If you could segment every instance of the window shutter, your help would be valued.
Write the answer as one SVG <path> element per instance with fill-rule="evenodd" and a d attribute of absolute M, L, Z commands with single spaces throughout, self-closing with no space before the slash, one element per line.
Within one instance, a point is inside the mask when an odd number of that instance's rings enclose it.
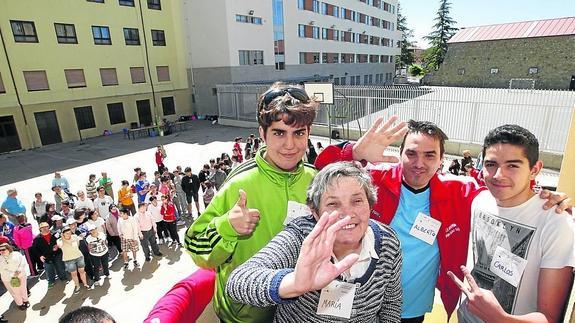
<path fill-rule="evenodd" d="M 115 68 L 102 68 L 101 67 L 100 72 L 102 83 L 103 86 L 116 85 L 118 85 L 118 81 L 117 77 L 116 70 Z"/>
<path fill-rule="evenodd" d="M 64 70 L 67 83 L 69 88 L 81 87 L 85 87 L 86 85 L 83 69 L 68 69 Z"/>
<path fill-rule="evenodd" d="M 26 84 L 28 91 L 32 91 L 49 90 L 49 86 L 47 77 L 46 73 L 43 69 L 42 71 L 25 71 L 23 72 Z"/>
<path fill-rule="evenodd" d="M 145 83 L 146 81 L 145 76 L 145 72 L 144 67 L 131 67 L 130 69 L 131 79 L 133 84 L 140 83 Z"/>

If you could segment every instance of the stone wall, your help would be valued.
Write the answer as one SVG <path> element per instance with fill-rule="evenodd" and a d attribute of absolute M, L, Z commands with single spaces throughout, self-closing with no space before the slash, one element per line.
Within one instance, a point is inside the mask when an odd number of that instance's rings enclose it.
<path fill-rule="evenodd" d="M 499 88 L 507 88 L 511 78 L 535 78 L 535 89 L 569 89 L 571 78 L 575 73 L 575 35 L 569 36 L 559 36 L 502 40 L 455 43 L 450 44 L 443 64 L 439 70 L 434 72 L 425 79 L 430 85 Z M 536 66 L 538 72 L 530 75 L 529 69 Z M 492 69 L 497 69 L 497 73 L 492 73 Z"/>

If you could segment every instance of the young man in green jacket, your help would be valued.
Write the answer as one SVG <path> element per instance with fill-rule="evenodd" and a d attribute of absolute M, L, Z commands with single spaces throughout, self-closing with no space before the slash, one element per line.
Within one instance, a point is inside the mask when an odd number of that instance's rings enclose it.
<path fill-rule="evenodd" d="M 316 172 L 314 167 L 301 162 L 306 151 L 309 134 L 319 103 L 310 98 L 302 88 L 276 83 L 261 96 L 258 102 L 258 119 L 260 135 L 267 144 L 257 152 L 256 157 L 240 165 L 231 172 L 226 181 L 202 214 L 188 229 L 185 240 L 185 244 L 195 263 L 200 267 L 217 269 L 216 290 L 213 304 L 218 317 L 224 322 L 271 322 L 276 308 L 259 308 L 233 302 L 225 293 L 225 284 L 232 271 L 264 247 L 292 218 L 306 213 L 306 190 Z"/>

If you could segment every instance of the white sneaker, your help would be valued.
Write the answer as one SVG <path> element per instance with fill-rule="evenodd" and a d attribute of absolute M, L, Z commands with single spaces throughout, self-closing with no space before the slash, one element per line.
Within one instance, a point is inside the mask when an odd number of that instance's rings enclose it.
<path fill-rule="evenodd" d="M 164 240 L 162 239 L 158 239 L 158 245 L 162 245 L 164 242 Z"/>

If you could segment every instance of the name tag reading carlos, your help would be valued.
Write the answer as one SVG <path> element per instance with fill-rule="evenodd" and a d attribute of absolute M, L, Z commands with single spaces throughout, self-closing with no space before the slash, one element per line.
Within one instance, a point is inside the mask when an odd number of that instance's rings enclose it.
<path fill-rule="evenodd" d="M 352 310 L 354 296 L 355 296 L 356 285 L 351 283 L 336 281 L 332 281 L 329 285 L 322 289 L 316 314 L 325 315 L 329 315 L 343 318 L 350 319 Z"/>
<path fill-rule="evenodd" d="M 311 211 L 307 205 L 293 201 L 288 201 L 287 209 L 287 213 L 283 224 L 286 225 L 295 219 L 299 217 L 306 216 L 311 214 Z"/>
<path fill-rule="evenodd" d="M 414 223 L 409 234 L 431 245 L 433 244 L 436 238 L 438 233 L 441 226 L 441 222 L 435 219 L 420 212 L 416 218 Z"/>
<path fill-rule="evenodd" d="M 490 271 L 492 272 L 507 282 L 515 287 L 518 287 L 520 281 L 523 273 L 525 269 L 527 262 L 526 260 L 514 254 L 501 246 L 497 246 L 490 265 Z"/>

